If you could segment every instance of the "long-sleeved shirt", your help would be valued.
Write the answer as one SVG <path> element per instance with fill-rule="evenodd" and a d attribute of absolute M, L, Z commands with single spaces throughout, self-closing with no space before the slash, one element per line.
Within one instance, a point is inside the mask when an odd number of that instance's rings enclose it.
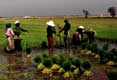
<path fill-rule="evenodd" d="M 47 29 L 47 37 L 52 37 L 52 34 L 55 33 L 56 33 L 55 28 L 51 26 L 48 26 Z"/>
<path fill-rule="evenodd" d="M 63 31 L 64 29 L 64 34 L 67 35 L 68 35 L 68 31 L 70 30 L 71 26 L 69 23 L 65 23 L 64 28 L 63 29 L 59 31 L 59 33 Z"/>

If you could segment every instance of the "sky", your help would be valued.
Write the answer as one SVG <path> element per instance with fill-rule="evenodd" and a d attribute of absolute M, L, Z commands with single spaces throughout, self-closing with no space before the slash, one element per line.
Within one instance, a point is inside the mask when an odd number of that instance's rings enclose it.
<path fill-rule="evenodd" d="M 64 15 L 83 15 L 83 14 L 82 10 L 88 10 L 91 15 L 100 14 L 104 14 L 108 13 L 107 11 L 108 7 L 112 6 L 116 6 L 117 8 L 117 0 L 0 0 L 0 17 L 11 17 L 28 16 L 47 16 Z"/>

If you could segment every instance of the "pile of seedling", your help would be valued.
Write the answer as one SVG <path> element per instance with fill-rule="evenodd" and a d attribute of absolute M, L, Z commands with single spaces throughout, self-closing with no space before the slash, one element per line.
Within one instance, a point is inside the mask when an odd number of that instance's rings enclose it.
<path fill-rule="evenodd" d="M 110 50 L 109 48 L 109 44 L 107 43 L 106 43 L 101 47 L 99 48 L 96 43 L 93 43 L 89 44 L 85 43 L 81 45 L 81 53 L 83 56 L 87 56 L 94 59 L 98 61 L 102 64 L 105 64 L 111 66 L 116 66 L 117 64 L 117 50 L 114 48 Z"/>
<path fill-rule="evenodd" d="M 92 75 L 93 77 L 93 73 L 91 69 L 91 65 L 90 62 L 89 62 L 85 60 L 83 60 L 76 56 L 65 55 L 63 54 L 50 55 L 43 53 L 45 54 L 40 54 L 42 53 L 38 54 L 39 55 L 35 56 L 33 60 L 35 65 L 36 65 L 37 71 L 39 76 L 43 77 L 44 80 L 79 80 L 83 75 L 83 78 L 89 78 L 87 79 L 91 78 Z"/>

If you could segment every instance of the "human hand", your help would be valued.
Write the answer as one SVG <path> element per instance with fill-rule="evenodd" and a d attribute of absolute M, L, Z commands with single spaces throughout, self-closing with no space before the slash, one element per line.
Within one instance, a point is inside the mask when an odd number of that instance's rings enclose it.
<path fill-rule="evenodd" d="M 58 33 L 57 36 L 60 36 L 60 33 Z"/>

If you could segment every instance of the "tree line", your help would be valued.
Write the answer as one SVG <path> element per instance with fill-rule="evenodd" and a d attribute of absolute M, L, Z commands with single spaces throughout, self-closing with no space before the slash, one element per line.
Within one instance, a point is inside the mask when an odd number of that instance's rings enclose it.
<path fill-rule="evenodd" d="M 109 7 L 107 11 L 108 11 L 108 12 L 112 18 L 116 18 L 115 17 L 117 13 L 117 7 L 113 6 L 112 6 L 110 7 Z M 85 18 L 89 18 L 88 17 L 90 14 L 88 10 L 82 10 L 83 14 L 84 14 Z"/>

